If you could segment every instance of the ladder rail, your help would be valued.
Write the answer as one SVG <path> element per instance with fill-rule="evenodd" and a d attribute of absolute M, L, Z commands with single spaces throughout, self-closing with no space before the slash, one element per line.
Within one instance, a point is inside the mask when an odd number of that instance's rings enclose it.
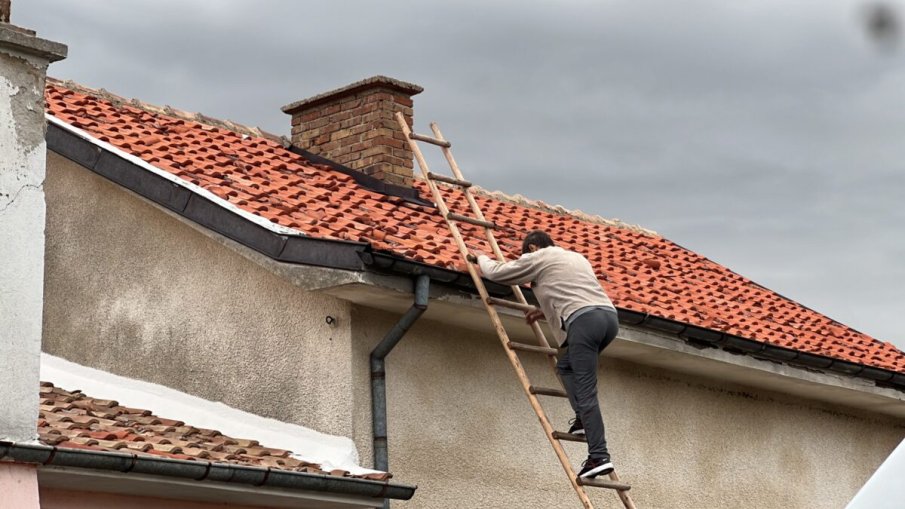
<path fill-rule="evenodd" d="M 600 481 L 582 481 L 578 479 L 560 442 L 567 434 L 555 431 L 537 397 L 538 388 L 530 383 L 527 374 L 515 350 L 517 349 L 547 353 L 557 379 L 562 386 L 562 381 L 556 369 L 556 355 L 549 352 L 556 349 L 549 342 L 537 322 L 532 323 L 531 327 L 540 346 L 532 348 L 528 344 L 516 349 L 510 345 L 521 345 L 511 341 L 494 306 L 499 304 L 497 299 L 490 297 L 474 264 L 468 260 L 470 253 L 456 222 L 461 216 L 450 212 L 445 200 L 434 180 L 459 184 L 477 220 L 462 221 L 484 227 L 485 235 L 498 261 L 506 261 L 504 256 L 486 219 L 479 205 L 470 191 L 471 183 L 465 180 L 451 152 L 451 143 L 445 139 L 436 123 L 430 123 L 435 138 L 414 134 L 402 114 L 397 112 L 395 116 L 417 161 L 421 172 L 466 264 L 466 268 L 473 281 L 500 340 L 504 350 L 534 411 L 570 482 L 585 509 L 594 509 L 583 485 L 607 487 L 615 490 L 626 509 L 637 509 L 628 493 L 629 486 L 621 482 L 615 470 L 608 475 L 612 482 Z M 431 173 L 418 144 L 419 139 L 440 147 L 454 175 L 453 179 Z M 519 285 L 512 285 L 512 290 L 520 306 L 511 306 L 522 310 L 535 309 L 527 301 Z M 551 395 L 548 390 L 541 390 L 539 394 Z"/>
<path fill-rule="evenodd" d="M 485 308 L 502 343 L 506 354 L 516 373 L 520 383 L 549 441 L 561 463 L 574 489 L 586 509 L 594 509 L 586 492 L 577 481 L 577 476 L 572 467 L 560 442 L 553 437 L 554 430 L 537 398 L 530 390 L 531 386 L 524 368 L 515 352 L 507 346 L 509 339 L 508 334 L 504 328 L 495 308 L 488 302 L 489 296 L 485 287 L 473 264 L 466 262 L 466 267 L 475 284 Z M 401 113 L 397 112 L 396 116 L 419 165 L 420 170 L 427 181 L 435 201 L 447 224 L 464 260 L 470 253 L 456 224 L 446 218 L 449 213 L 447 205 L 435 183 L 427 178 L 429 168 L 415 140 L 410 137 L 411 132 Z M 461 177 L 460 172 L 456 177 Z"/>
<path fill-rule="evenodd" d="M 449 165 L 456 179 L 463 181 L 465 180 L 454 158 L 450 147 L 444 146 L 441 150 Z M 475 199 L 469 189 L 463 189 L 466 199 L 475 215 L 480 220 L 486 221 L 483 212 Z M 534 321 L 531 325 L 532 330 L 538 342 L 539 346 L 554 347 L 547 339 L 538 322 Z M 492 232 L 485 229 L 485 234 L 494 254 L 499 261 L 505 261 L 505 258 Z M 525 298 L 521 288 L 517 285 L 512 285 L 511 288 L 515 296 L 517 301 L 523 304 L 528 304 L 527 299 Z M 436 122 L 432 122 L 430 126 L 436 138 L 441 141 L 446 141 Z M 556 358 L 551 358 L 550 360 L 555 369 Z"/>

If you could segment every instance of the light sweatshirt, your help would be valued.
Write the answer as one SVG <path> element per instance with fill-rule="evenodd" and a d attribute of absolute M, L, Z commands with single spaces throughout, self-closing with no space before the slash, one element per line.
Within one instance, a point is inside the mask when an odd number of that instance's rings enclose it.
<path fill-rule="evenodd" d="M 581 254 L 554 246 L 539 249 L 535 252 L 523 254 L 520 258 L 509 262 L 500 262 L 483 255 L 477 258 L 483 276 L 492 281 L 507 285 L 516 285 L 532 282 L 532 290 L 537 299 L 558 344 L 562 345 L 566 338 L 565 323 L 571 314 L 584 307 L 595 306 L 615 308 L 611 301 L 602 288 L 589 261 Z"/>

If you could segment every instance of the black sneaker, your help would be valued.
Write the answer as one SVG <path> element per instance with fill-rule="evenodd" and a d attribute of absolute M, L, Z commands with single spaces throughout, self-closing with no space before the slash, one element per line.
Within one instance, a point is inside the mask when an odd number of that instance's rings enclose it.
<path fill-rule="evenodd" d="M 580 435 L 585 435 L 585 431 L 582 423 L 580 419 L 577 417 L 569 421 L 569 423 L 571 426 L 568 432 L 569 434 Z"/>
<path fill-rule="evenodd" d="M 603 458 L 593 458 L 589 457 L 586 461 L 582 463 L 582 468 L 578 475 L 579 478 L 594 478 L 600 475 L 605 475 L 611 473 L 614 469 L 613 464 L 608 456 Z"/>

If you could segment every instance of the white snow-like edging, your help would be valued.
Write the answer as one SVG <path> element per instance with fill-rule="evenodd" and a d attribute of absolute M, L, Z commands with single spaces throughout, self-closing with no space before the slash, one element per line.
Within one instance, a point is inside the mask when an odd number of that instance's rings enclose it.
<path fill-rule="evenodd" d="M 80 390 L 89 397 L 116 400 L 120 405 L 150 410 L 156 416 L 182 421 L 191 426 L 216 430 L 230 437 L 256 440 L 263 446 L 291 451 L 296 459 L 319 464 L 323 470 L 342 469 L 356 475 L 361 475 L 378 472 L 358 466 L 358 452 L 351 438 L 324 434 L 299 425 L 291 424 L 253 414 L 233 408 L 221 402 L 213 402 L 160 385 L 124 377 L 80 365 L 42 352 L 40 378 L 68 391 Z"/>
<path fill-rule="evenodd" d="M 185 188 L 242 217 L 278 234 L 293 236 L 307 236 L 302 231 L 277 224 L 243 209 L 200 186 L 180 178 L 110 144 L 100 140 L 83 130 L 75 127 L 49 113 L 44 114 L 48 122 L 60 127 L 93 144 L 175 184 Z"/>

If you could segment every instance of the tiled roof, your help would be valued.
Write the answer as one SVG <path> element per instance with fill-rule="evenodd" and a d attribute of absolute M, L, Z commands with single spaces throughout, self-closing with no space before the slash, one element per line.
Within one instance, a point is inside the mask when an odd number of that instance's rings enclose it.
<path fill-rule="evenodd" d="M 386 473 L 352 475 L 344 470 L 322 471 L 319 464 L 309 463 L 292 457 L 292 453 L 304 455 L 305 451 L 289 451 L 265 447 L 255 440 L 225 436 L 218 431 L 194 427 L 181 421 L 155 416 L 150 410 L 122 407 L 116 401 L 91 398 L 76 390 L 72 392 L 59 388 L 48 382 L 42 382 L 40 390 L 40 408 L 38 424 L 39 439 L 43 444 L 64 448 L 124 452 L 186 460 L 199 460 L 292 471 L 385 481 L 392 476 Z"/>
<path fill-rule="evenodd" d="M 353 179 L 326 166 L 313 164 L 286 149 L 278 140 L 247 129 L 213 125 L 204 117 L 163 110 L 54 82 L 45 89 L 48 112 L 63 121 L 179 177 L 203 187 L 240 208 L 314 237 L 369 242 L 373 248 L 425 263 L 450 268 L 460 267 L 458 254 L 438 211 L 360 187 Z M 546 229 L 560 245 L 584 254 L 596 268 L 601 283 L 617 306 L 795 350 L 905 373 L 905 354 L 890 343 L 876 340 L 766 289 L 720 265 L 647 230 L 486 193 L 476 197 L 488 218 L 503 228 L 498 237 L 507 257 L 517 258 L 525 230 Z M 451 209 L 464 214 L 469 212 L 464 196 L 457 189 L 443 188 Z M 462 229 L 472 247 L 490 251 L 479 228 L 463 224 Z M 431 196 L 423 182 L 415 182 L 423 197 Z"/>

